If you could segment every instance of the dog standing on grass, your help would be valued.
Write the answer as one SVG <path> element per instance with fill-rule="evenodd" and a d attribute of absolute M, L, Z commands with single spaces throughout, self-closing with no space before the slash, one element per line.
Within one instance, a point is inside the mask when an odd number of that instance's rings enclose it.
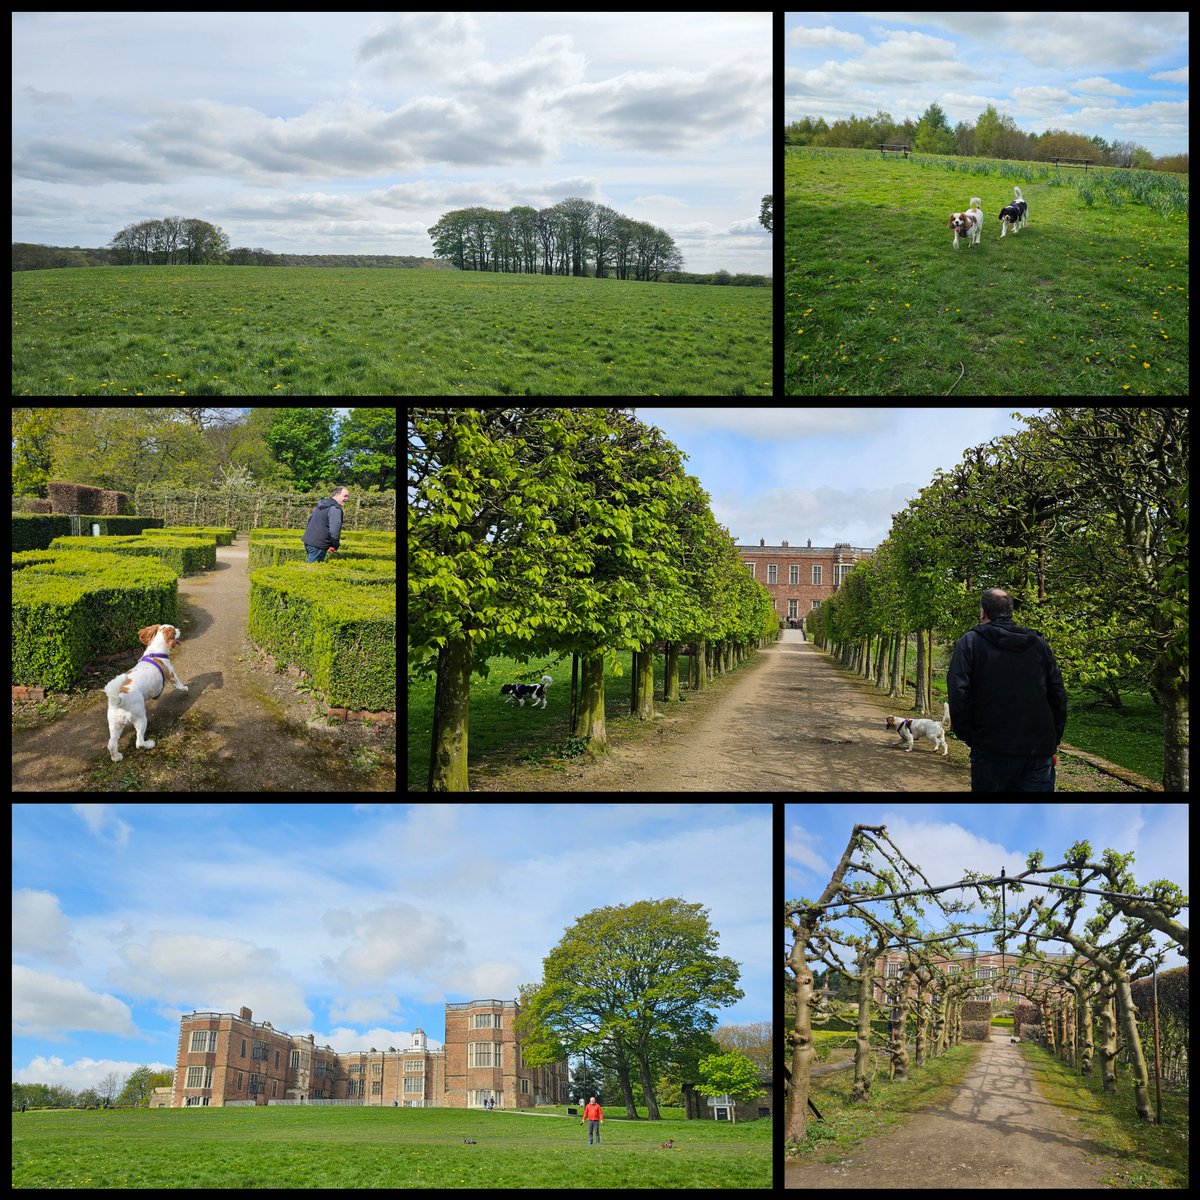
<path fill-rule="evenodd" d="M 983 214 L 981 208 L 982 201 L 978 196 L 971 199 L 971 208 L 963 212 L 951 214 L 947 227 L 954 231 L 953 247 L 957 250 L 959 246 L 959 234 L 964 234 L 968 240 L 968 249 L 971 245 L 980 244 L 983 221 Z"/>
<path fill-rule="evenodd" d="M 512 704 L 514 700 L 523 708 L 526 700 L 531 698 L 533 707 L 541 706 L 544 710 L 547 703 L 546 689 L 554 682 L 550 675 L 543 675 L 540 684 L 516 683 L 505 684 L 501 688 L 501 695 L 507 696 L 507 703 Z"/>
<path fill-rule="evenodd" d="M 1019 187 L 1014 186 L 1014 202 L 1004 207 L 998 215 L 1002 225 L 1001 239 L 1005 236 L 1009 229 L 1016 235 L 1028 220 L 1028 205 L 1024 200 Z"/>

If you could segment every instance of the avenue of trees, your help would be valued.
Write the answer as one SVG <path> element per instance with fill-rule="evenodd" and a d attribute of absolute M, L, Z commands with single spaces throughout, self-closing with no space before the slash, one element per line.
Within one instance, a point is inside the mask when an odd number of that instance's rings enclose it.
<path fill-rule="evenodd" d="M 698 664 L 697 688 L 778 633 L 771 595 L 743 567 L 729 532 L 716 522 L 700 482 L 683 471 L 681 453 L 662 433 L 620 408 L 417 409 L 408 410 L 408 627 L 410 674 L 436 674 L 429 790 L 466 792 L 470 677 L 474 669 L 486 675 L 488 658 L 506 653 L 523 661 L 553 655 L 576 655 L 580 682 L 571 731 L 593 754 L 605 750 L 605 661 L 617 651 L 633 651 L 632 714 L 643 720 L 653 718 L 653 654 L 663 644 L 665 698 L 678 699 L 680 651 L 692 647 Z"/>
<path fill-rule="evenodd" d="M 1122 691 L 1148 693 L 1162 713 L 1165 791 L 1189 790 L 1189 413 L 1184 408 L 1066 407 L 1025 419 L 1029 429 L 965 450 L 962 463 L 936 476 L 894 521 L 886 540 L 848 575 L 838 593 L 808 618 L 812 638 L 893 695 L 899 694 L 906 634 L 918 630 L 916 707 L 929 712 L 933 636 L 952 642 L 977 622 L 981 590 L 1001 586 L 1015 599 L 1014 621 L 1042 633 L 1056 656 L 1067 686 L 1089 690 L 1097 702 L 1120 710 Z"/>
<path fill-rule="evenodd" d="M 1069 847 L 1062 863 L 1044 867 L 1042 851 L 1029 853 L 1026 870 L 1005 879 L 967 872 L 957 884 L 934 887 L 888 836 L 886 826 L 855 825 L 843 854 L 819 898 L 786 901 L 784 919 L 790 944 L 785 961 L 794 1001 L 785 1141 L 800 1141 L 805 1135 L 812 1063 L 815 1058 L 813 1022 L 826 1016 L 814 987 L 813 966 L 823 966 L 855 986 L 859 1011 L 852 1101 L 867 1101 L 870 1089 L 869 1042 L 877 959 L 886 951 L 904 950 L 907 960 L 898 977 L 890 981 L 890 1001 L 902 1010 L 891 1026 L 896 1080 L 907 1079 L 906 1027 L 912 1022 L 929 1033 L 928 1050 L 934 1057 L 950 1044 L 958 1010 L 975 986 L 994 986 L 970 972 L 947 973 L 943 960 L 978 934 L 994 933 L 997 951 L 1014 942 L 1014 964 L 1022 969 L 1005 983 L 1041 1010 L 1047 1045 L 1086 1076 L 1093 1072 L 1092 1046 L 1098 1047 L 1105 1091 L 1117 1091 L 1116 1059 L 1120 1053 L 1140 1120 L 1152 1121 L 1147 1067 L 1130 983 L 1160 966 L 1166 951 L 1152 940 L 1153 931 L 1167 936 L 1188 957 L 1189 931 L 1176 918 L 1188 900 L 1176 884 L 1161 879 L 1139 886 L 1131 871 L 1133 856 L 1109 849 L 1097 858 L 1086 840 Z M 917 923 L 927 896 L 949 917 L 981 905 L 987 914 L 983 928 L 951 921 L 938 937 Z M 975 892 L 978 904 L 942 901 L 946 891 Z M 1101 896 L 1094 916 L 1081 923 L 1081 914 L 1089 892 Z M 1039 889 L 1021 909 L 1014 906 L 1028 886 Z M 1046 953 L 1042 944 L 1050 942 L 1067 953 Z"/>
<path fill-rule="evenodd" d="M 656 281 L 663 272 L 682 270 L 683 258 L 669 234 L 655 226 L 623 216 L 611 208 L 576 196 L 539 211 L 529 206 L 516 206 L 507 211 L 473 207 L 445 213 L 429 231 L 435 254 L 462 270 L 569 275 Z"/>

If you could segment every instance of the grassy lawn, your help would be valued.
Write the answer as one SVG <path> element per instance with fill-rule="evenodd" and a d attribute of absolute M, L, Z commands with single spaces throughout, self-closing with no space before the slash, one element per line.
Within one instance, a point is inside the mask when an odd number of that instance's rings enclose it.
<path fill-rule="evenodd" d="M 35 1112 L 13 1115 L 13 1187 L 336 1188 L 583 1188 L 594 1187 L 681 1188 L 770 1187 L 772 1178 L 771 1121 L 763 1120 L 736 1125 L 706 1121 L 629 1121 L 608 1117 L 603 1124 L 603 1145 L 590 1147 L 576 1118 L 445 1109 L 269 1107 Z M 676 1142 L 672 1150 L 659 1148 L 670 1137 Z"/>

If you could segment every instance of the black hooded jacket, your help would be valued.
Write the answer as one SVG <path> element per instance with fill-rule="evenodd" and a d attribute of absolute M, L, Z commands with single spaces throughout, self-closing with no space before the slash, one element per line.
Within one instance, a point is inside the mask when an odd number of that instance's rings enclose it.
<path fill-rule="evenodd" d="M 340 541 L 343 513 L 341 506 L 331 498 L 327 497 L 320 500 L 309 520 L 303 538 L 303 543 L 317 549 L 340 548 Z"/>
<path fill-rule="evenodd" d="M 1014 624 L 1010 619 L 997 619 L 977 625 L 963 634 L 955 645 L 947 680 L 953 728 L 957 736 L 974 749 L 986 752 L 1044 758 L 1052 756 L 1065 731 L 1067 701 L 1061 674 L 1049 646 L 1038 633 Z"/>

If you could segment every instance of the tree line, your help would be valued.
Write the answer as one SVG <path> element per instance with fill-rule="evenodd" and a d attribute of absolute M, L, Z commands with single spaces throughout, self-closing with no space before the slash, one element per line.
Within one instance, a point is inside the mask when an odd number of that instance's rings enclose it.
<path fill-rule="evenodd" d="M 446 212 L 429 231 L 435 254 L 463 270 L 603 277 L 656 281 L 664 271 L 681 271 L 684 259 L 669 233 L 647 222 L 632 220 L 607 206 L 573 196 L 541 210 L 517 205 L 507 211 L 473 207 Z"/>
<path fill-rule="evenodd" d="M 232 247 L 220 264 L 214 259 L 209 265 L 341 268 L 454 270 L 452 265 L 444 260 L 418 256 L 371 254 L 323 254 L 307 255 L 272 252 L 264 248 Z M 129 264 L 129 254 L 123 251 L 119 253 L 110 247 L 58 247 L 39 244 L 13 242 L 12 247 L 12 272 L 77 267 L 103 267 Z M 697 277 L 693 282 L 760 283 L 762 277 L 732 276 L 724 280 Z M 134 263 L 145 263 L 145 259 L 138 257 Z"/>

